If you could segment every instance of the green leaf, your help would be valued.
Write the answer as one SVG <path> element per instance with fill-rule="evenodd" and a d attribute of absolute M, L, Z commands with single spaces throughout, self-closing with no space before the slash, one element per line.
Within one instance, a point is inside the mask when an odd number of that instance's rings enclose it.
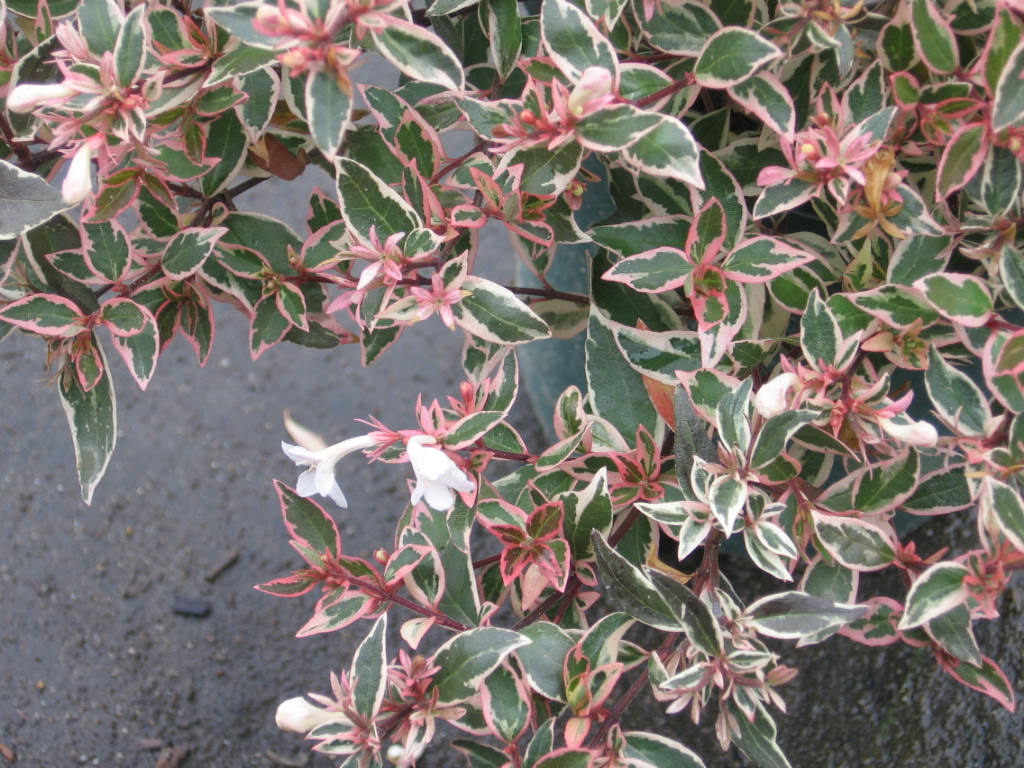
<path fill-rule="evenodd" d="M 929 396 L 940 417 L 954 432 L 960 435 L 975 437 L 982 437 L 986 435 L 991 412 L 985 396 L 968 376 L 956 369 L 946 361 L 936 347 L 932 346 L 929 349 L 929 365 L 925 375 L 925 382 Z"/>
<path fill-rule="evenodd" d="M 107 52 L 113 52 L 118 38 L 118 29 L 124 21 L 124 16 L 117 4 L 112 0 L 81 0 L 78 8 L 79 30 L 90 51 L 99 56 Z"/>
<path fill-rule="evenodd" d="M 335 522 L 318 503 L 300 496 L 294 490 L 276 480 L 275 485 L 281 506 L 285 525 L 291 537 L 301 544 L 301 550 L 316 555 L 316 560 L 310 564 L 315 567 L 320 565 L 326 557 L 335 557 L 341 553 L 341 537 Z"/>
<path fill-rule="evenodd" d="M 83 390 L 77 376 L 69 369 L 65 369 L 59 380 L 58 389 L 63 409 L 67 418 L 75 451 L 77 474 L 83 499 L 86 504 L 90 504 L 94 489 L 104 474 L 115 446 L 117 437 L 116 398 L 105 355 L 97 344 L 95 348 L 103 365 L 103 370 L 97 383 L 87 391 Z"/>
<path fill-rule="evenodd" d="M 69 207 L 63 200 L 60 191 L 38 176 L 24 171 L 5 160 L 0 159 L 0 240 L 11 239 L 43 223 Z"/>
<path fill-rule="evenodd" d="M 583 158 L 584 149 L 576 143 L 568 143 L 552 151 L 543 146 L 520 149 L 505 155 L 498 170 L 503 171 L 512 165 L 520 163 L 524 166 L 521 179 L 521 190 L 530 194 L 555 196 L 561 194 L 577 175 Z"/>
<path fill-rule="evenodd" d="M 945 316 L 969 328 L 981 327 L 988 321 L 993 309 L 993 301 L 986 283 L 977 277 L 958 273 L 934 274 L 923 278 L 914 283 L 914 287 L 923 292 L 928 300 Z"/>
<path fill-rule="evenodd" d="M 920 468 L 917 452 L 910 448 L 904 455 L 870 466 L 866 472 L 860 474 L 853 499 L 853 508 L 864 514 L 889 512 L 911 494 L 917 485 Z"/>
<path fill-rule="evenodd" d="M 680 743 L 659 734 L 634 731 L 622 733 L 625 744 L 623 755 L 628 758 L 639 759 L 656 768 L 704 768 L 704 764 L 698 755 Z"/>
<path fill-rule="evenodd" d="M 147 311 L 143 313 L 143 324 L 137 332 L 127 336 L 114 335 L 113 342 L 115 347 L 128 366 L 131 374 L 141 389 L 146 388 L 154 373 L 160 351 L 160 332 L 155 318 Z M 104 307 L 110 306 L 109 301 Z"/>
<path fill-rule="evenodd" d="M 609 152 L 621 150 L 632 145 L 644 135 L 663 122 L 662 116 L 655 112 L 640 109 L 629 104 L 618 104 L 603 108 L 585 116 L 576 126 L 577 139 L 582 146 L 592 151 L 601 152 Z"/>
<path fill-rule="evenodd" d="M 489 34 L 491 54 L 500 77 L 506 80 L 514 70 L 522 49 L 523 37 L 522 20 L 518 17 L 518 0 L 485 0 L 482 7 L 486 9 L 487 27 Z"/>
<path fill-rule="evenodd" d="M 563 503 L 565 538 L 570 544 L 573 558 L 579 560 L 588 559 L 592 553 L 591 535 L 594 530 L 604 535 L 609 534 L 613 519 L 613 509 L 607 481 L 607 472 L 605 468 L 600 468 L 589 484 L 581 490 L 561 494 L 558 498 Z"/>
<path fill-rule="evenodd" d="M 677 248 L 660 248 L 630 256 L 618 262 L 602 275 L 603 279 L 623 283 L 638 291 L 646 293 L 658 293 L 679 288 L 691 277 L 694 267 L 683 251 Z"/>
<path fill-rule="evenodd" d="M 765 421 L 758 434 L 751 453 L 750 466 L 756 469 L 766 466 L 778 457 L 784 450 L 790 438 L 803 426 L 811 422 L 819 415 L 817 411 L 807 410 L 793 410 L 778 414 Z"/>
<path fill-rule="evenodd" d="M 507 666 L 499 666 L 484 679 L 481 693 L 484 700 L 485 718 L 492 729 L 504 741 L 514 741 L 523 730 L 527 724 L 531 709 L 520 690 L 516 677 Z"/>
<path fill-rule="evenodd" d="M 543 0 L 540 17 L 542 39 L 556 65 L 571 82 L 577 82 L 584 70 L 590 67 L 600 67 L 616 75 L 618 66 L 618 58 L 612 45 L 600 32 L 591 19 L 575 6 L 566 0 Z"/>
<path fill-rule="evenodd" d="M 357 648 L 353 658 L 351 671 L 352 703 L 354 710 L 368 721 L 372 721 L 380 709 L 387 683 L 387 663 L 386 640 L 387 614 L 385 613 L 375 621 L 372 628 Z"/>
<path fill-rule="evenodd" d="M 168 243 L 161 258 L 161 267 L 166 275 L 175 280 L 183 280 L 197 271 L 213 251 L 219 238 L 228 231 L 225 227 L 216 227 L 208 228 L 197 227 L 184 229 Z"/>
<path fill-rule="evenodd" d="M 332 72 L 313 70 L 307 76 L 305 92 L 306 117 L 314 140 L 328 159 L 334 159 L 344 138 L 345 130 L 349 123 L 352 106 L 351 94 L 345 91 Z"/>
<path fill-rule="evenodd" d="M 500 750 L 477 741 L 472 741 L 468 739 L 454 739 L 451 743 L 454 748 L 465 756 L 471 768 L 503 768 L 507 763 L 507 755 Z"/>
<path fill-rule="evenodd" d="M 574 644 L 574 640 L 561 627 L 548 622 L 538 621 L 523 628 L 520 633 L 531 642 L 515 650 L 519 659 L 525 676 L 531 687 L 544 697 L 557 701 L 565 701 L 563 670 L 564 661 Z"/>
<path fill-rule="evenodd" d="M 149 42 L 148 28 L 144 21 L 144 15 L 148 6 L 137 6 L 123 21 L 118 34 L 114 52 L 114 64 L 117 81 L 123 87 L 127 88 L 132 84 L 141 71 L 145 60 L 146 52 Z"/>
<path fill-rule="evenodd" d="M 903 631 L 919 626 L 963 604 L 968 594 L 964 582 L 968 574 L 966 566 L 953 562 L 941 562 L 934 564 L 918 577 L 908 593 L 905 612 L 898 626 Z"/>
<path fill-rule="evenodd" d="M 707 604 L 685 585 L 658 570 L 646 568 L 647 576 L 665 599 L 677 601 L 682 613 L 682 620 L 685 632 L 691 643 L 707 655 L 714 657 L 722 653 L 724 646 L 723 637 L 718 621 Z"/>
<path fill-rule="evenodd" d="M 670 632 L 682 631 L 685 626 L 677 613 L 667 602 L 648 577 L 622 555 L 615 551 L 598 531 L 593 531 L 592 540 L 599 578 L 609 600 L 615 607 L 645 624 Z"/>
<path fill-rule="evenodd" d="M 978 667 L 983 663 L 983 657 L 973 634 L 970 612 L 966 605 L 960 604 L 952 610 L 941 615 L 926 623 L 925 628 L 929 635 L 939 643 L 945 651 L 960 659 Z"/>
<path fill-rule="evenodd" d="M 364 14 L 359 21 L 369 27 L 377 51 L 386 58 L 404 74 L 415 80 L 439 85 L 451 91 L 461 92 L 465 87 L 464 73 L 461 63 L 448 46 L 432 31 L 391 15 L 375 14 Z"/>
<path fill-rule="evenodd" d="M 1008 484 L 987 475 L 983 481 L 981 497 L 979 503 L 983 520 L 995 522 L 1000 531 L 1017 551 L 1024 552 L 1024 503 L 1018 490 Z"/>
<path fill-rule="evenodd" d="M 748 606 L 745 613 L 759 634 L 781 639 L 797 639 L 815 635 L 829 629 L 838 628 L 868 614 L 868 607 L 835 603 L 827 599 L 795 590 L 766 596 Z"/>
<path fill-rule="evenodd" d="M 695 65 L 694 74 L 699 84 L 711 88 L 725 88 L 736 85 L 753 76 L 759 68 L 767 63 L 783 56 L 782 52 L 772 43 L 750 30 L 738 27 L 725 27 L 706 40 Z"/>
<path fill-rule="evenodd" d="M 223 113 L 208 126 L 205 148 L 205 159 L 215 161 L 209 171 L 201 178 L 200 183 L 204 196 L 209 198 L 221 191 L 233 179 L 245 160 L 248 144 L 243 127 L 232 109 Z"/>
<path fill-rule="evenodd" d="M 460 326 L 476 336 L 485 340 L 505 344 L 517 344 L 549 336 L 550 332 L 542 319 L 506 288 L 483 278 L 468 276 L 460 287 L 467 293 L 452 309 Z"/>
<path fill-rule="evenodd" d="M 730 699 L 728 706 L 738 730 L 733 736 L 736 745 L 744 755 L 761 768 L 791 768 L 790 764 L 776 742 L 776 725 L 760 704 L 756 707 L 753 719 L 736 704 L 735 700 Z"/>
<path fill-rule="evenodd" d="M 1010 128 L 1018 126 L 1024 118 L 1024 83 L 1020 75 L 1024 68 L 1024 43 L 1020 43 L 1007 61 L 999 77 L 995 90 L 991 129 L 997 132 Z"/>
<path fill-rule="evenodd" d="M 646 393 L 641 375 L 623 358 L 615 344 L 614 327 L 598 308 L 592 303 L 586 343 L 586 378 L 590 403 L 596 414 L 607 420 L 623 435 L 635 435 L 638 426 L 642 424 L 652 432 L 657 421 L 657 414 Z"/>
<path fill-rule="evenodd" d="M 828 307 L 821 299 L 816 290 L 810 296 L 805 313 L 801 319 L 801 331 L 800 340 L 803 351 L 808 360 L 816 367 L 819 363 L 834 364 L 838 355 L 841 335 L 837 322 Z"/>
<path fill-rule="evenodd" d="M 913 32 L 915 47 L 918 54 L 928 67 L 933 71 L 940 74 L 949 74 L 955 71 L 959 63 L 956 40 L 949 24 L 931 0 L 910 0 L 910 25 Z"/>
<path fill-rule="evenodd" d="M 85 316 L 77 305 L 69 299 L 55 294 L 32 294 L 7 305 L 0 310 L 0 320 L 45 337 L 58 337 L 69 338 L 85 332 Z"/>
<path fill-rule="evenodd" d="M 342 213 L 347 225 L 365 240 L 369 242 L 371 227 L 375 230 L 377 236 L 382 242 L 390 235 L 401 232 L 407 234 L 421 225 L 419 217 L 411 206 L 392 188 L 386 184 L 367 167 L 348 157 L 340 157 L 337 162 L 338 171 L 337 182 Z"/>
<path fill-rule="evenodd" d="M 777 133 L 784 136 L 792 135 L 795 129 L 795 108 L 787 89 L 775 76 L 759 73 L 741 83 L 733 86 L 729 92 L 742 106 L 764 122 L 769 127 Z"/>
<path fill-rule="evenodd" d="M 891 258 L 888 268 L 887 281 L 893 284 L 911 286 L 917 280 L 932 274 L 940 273 L 944 270 L 949 259 L 952 241 L 951 236 L 914 235 L 901 240 Z"/>
<path fill-rule="evenodd" d="M 662 51 L 680 56 L 695 57 L 699 55 L 707 39 L 722 27 L 717 17 L 703 5 L 692 0 L 684 0 L 677 3 L 664 3 L 656 5 L 652 18 L 643 25 L 644 32 L 652 46 Z"/>
<path fill-rule="evenodd" d="M 869 571 L 880 570 L 890 565 L 895 557 L 895 551 L 889 537 L 883 530 L 868 522 L 854 517 L 844 517 L 813 512 L 813 516 L 815 532 L 820 543 L 829 555 L 846 567 L 856 571 Z"/>
<path fill-rule="evenodd" d="M 488 627 L 481 627 L 462 632 L 444 643 L 433 656 L 433 663 L 441 668 L 434 679 L 439 706 L 464 701 L 477 694 L 479 683 L 498 666 L 509 653 L 529 643 L 529 639 L 511 630 Z"/>
<path fill-rule="evenodd" d="M 975 123 L 963 126 L 954 133 L 943 151 L 939 164 L 936 182 L 936 198 L 941 200 L 969 183 L 982 165 L 989 149 L 989 141 L 986 133 L 988 129 L 984 124 Z"/>
<path fill-rule="evenodd" d="M 256 303 L 251 320 L 250 339 L 250 349 L 253 359 L 257 358 L 270 347 L 280 342 L 292 326 L 290 319 L 281 312 L 273 295 L 266 295 Z"/>
<path fill-rule="evenodd" d="M 703 190 L 704 184 L 699 167 L 699 148 L 690 131 L 680 120 L 670 116 L 663 116 L 662 121 L 623 151 L 623 158 L 631 165 L 643 172 L 654 176 L 674 179 Z"/>

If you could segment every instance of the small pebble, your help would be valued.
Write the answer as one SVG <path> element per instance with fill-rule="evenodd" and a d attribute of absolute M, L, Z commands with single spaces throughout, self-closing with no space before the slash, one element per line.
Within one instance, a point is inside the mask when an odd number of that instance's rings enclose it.
<path fill-rule="evenodd" d="M 206 617 L 210 612 L 212 607 L 210 603 L 205 600 L 197 598 L 178 595 L 174 595 L 171 607 L 173 612 L 182 615 L 200 618 Z"/>

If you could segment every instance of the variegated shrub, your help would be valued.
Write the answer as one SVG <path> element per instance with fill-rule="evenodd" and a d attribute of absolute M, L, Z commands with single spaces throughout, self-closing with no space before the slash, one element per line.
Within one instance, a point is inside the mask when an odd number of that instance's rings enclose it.
<path fill-rule="evenodd" d="M 234 4 L 121 0 L 0 0 L 0 264 L 0 329 L 39 335 L 71 427 L 83 497 L 88 501 L 113 452 L 117 420 L 107 352 L 113 349 L 144 388 L 171 338 L 182 333 L 205 364 L 214 339 L 213 301 L 236 307 L 250 319 L 252 356 L 283 340 L 323 348 L 355 344 L 370 365 L 411 325 L 435 314 L 464 341 L 462 387 L 446 402 L 419 403 L 415 426 L 371 422 L 369 431 L 329 446 L 294 423 L 285 451 L 303 470 L 294 486 L 278 483 L 285 524 L 304 566 L 259 588 L 276 596 L 320 595 L 300 636 L 358 626 L 367 632 L 348 668 L 331 676 L 331 692 L 283 702 L 277 720 L 351 766 L 414 765 L 443 723 L 473 768 L 690 767 L 703 761 L 673 734 L 625 730 L 619 720 L 634 698 L 648 690 L 672 713 L 685 710 L 764 768 L 786 767 L 773 718 L 793 674 L 765 639 L 914 645 L 930 650 L 943 671 L 1012 710 L 1013 685 L 973 638 L 973 622 L 996 617 L 1000 596 L 1024 561 L 1024 260 L 1019 233 L 1024 149 L 1024 7 L 1019 0 L 635 0 L 433 0 L 256 0 Z M 347 554 L 333 518 L 313 496 L 346 504 L 334 472 L 354 452 L 416 482 L 395 534 L 370 560 Z M 309 199 L 306 232 L 237 207 L 236 196 L 267 178 L 293 179 L 311 164 L 328 171 L 336 186 Z M 919 551 L 908 535 L 917 522 L 952 513 L 977 520 L 978 542 L 971 551 Z M 527 446 L 508 418 L 522 379 L 561 383 L 544 410 L 545 444 Z M 519 285 L 501 285 L 479 274 L 477 244 L 484 225 L 505 227 L 521 261 Z M 744 603 L 732 586 L 746 560 L 776 585 Z M 371 52 L 396 72 L 395 89 L 362 84 L 357 66 Z M 860 585 L 861 573 L 898 572 L 904 587 L 882 594 Z"/>

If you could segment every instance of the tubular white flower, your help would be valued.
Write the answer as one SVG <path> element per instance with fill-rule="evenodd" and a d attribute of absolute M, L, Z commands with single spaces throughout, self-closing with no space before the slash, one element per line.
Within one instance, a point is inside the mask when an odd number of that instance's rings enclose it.
<path fill-rule="evenodd" d="M 83 144 L 79 148 L 72 159 L 67 174 L 62 185 L 62 196 L 65 202 L 71 205 L 79 203 L 93 192 L 91 162 L 94 154 L 93 149 L 87 144 Z"/>
<path fill-rule="evenodd" d="M 789 372 L 784 372 L 765 383 L 758 391 L 754 398 L 754 409 L 766 419 L 784 412 L 789 408 L 789 392 L 799 384 L 799 379 L 796 374 Z"/>
<path fill-rule="evenodd" d="M 27 113 L 44 103 L 49 101 L 68 98 L 78 93 L 75 89 L 63 84 L 22 84 L 14 88 L 8 95 L 6 99 L 6 106 L 9 111 L 17 113 Z"/>
<path fill-rule="evenodd" d="M 347 507 L 347 501 L 335 478 L 335 466 L 341 458 L 356 451 L 372 448 L 376 446 L 376 440 L 370 435 L 363 435 L 342 441 L 321 450 L 313 451 L 282 441 L 281 446 L 285 454 L 298 465 L 309 467 L 298 476 L 296 491 L 301 497 L 307 497 L 317 494 L 331 499 L 342 508 Z"/>
<path fill-rule="evenodd" d="M 349 719 L 341 712 L 334 712 L 315 706 L 303 697 L 296 697 L 281 702 L 277 708 L 275 720 L 277 725 L 280 729 L 305 734 L 317 726 L 327 723 L 350 723 Z"/>
<path fill-rule="evenodd" d="M 936 444 L 938 437 L 937 429 L 930 423 L 925 421 L 898 421 L 888 418 L 881 418 L 878 425 L 888 434 L 897 440 L 916 447 L 930 447 Z"/>
<path fill-rule="evenodd" d="M 406 447 L 408 457 L 416 477 L 416 485 L 411 496 L 411 502 L 416 505 L 422 498 L 432 509 L 445 512 L 455 504 L 455 496 L 453 491 L 468 492 L 474 489 L 475 485 L 461 469 L 441 449 L 429 446 L 436 444 L 436 439 L 426 435 L 415 435 L 407 440 Z"/>
<path fill-rule="evenodd" d="M 613 85 L 613 76 L 605 67 L 587 67 L 581 74 L 580 79 L 568 98 L 568 108 L 575 115 L 582 116 L 594 100 L 603 99 L 611 94 Z"/>

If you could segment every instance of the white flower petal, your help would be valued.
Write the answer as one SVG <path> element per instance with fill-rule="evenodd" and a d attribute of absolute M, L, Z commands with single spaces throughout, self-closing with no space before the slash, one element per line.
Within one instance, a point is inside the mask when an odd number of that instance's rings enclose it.
<path fill-rule="evenodd" d="M 327 495 L 330 499 L 336 503 L 340 508 L 348 508 L 347 500 L 339 485 L 335 481 L 332 488 Z"/>
<path fill-rule="evenodd" d="M 308 497 L 316 494 L 317 492 L 315 481 L 315 475 L 316 473 L 314 468 L 309 468 L 301 473 L 298 478 L 296 486 L 296 491 L 300 497 Z"/>
<path fill-rule="evenodd" d="M 455 496 L 451 489 L 443 483 L 429 483 L 425 489 L 424 496 L 426 503 L 433 509 L 437 511 L 447 511 L 455 504 Z"/>
<path fill-rule="evenodd" d="M 281 448 L 288 458 L 298 465 L 309 465 L 317 462 L 318 459 L 315 453 L 299 446 L 281 441 Z"/>
<path fill-rule="evenodd" d="M 789 406 L 789 392 L 799 384 L 799 378 L 793 373 L 785 371 L 762 385 L 754 397 L 754 408 L 762 417 L 767 418 L 780 414 L 787 410 Z"/>

